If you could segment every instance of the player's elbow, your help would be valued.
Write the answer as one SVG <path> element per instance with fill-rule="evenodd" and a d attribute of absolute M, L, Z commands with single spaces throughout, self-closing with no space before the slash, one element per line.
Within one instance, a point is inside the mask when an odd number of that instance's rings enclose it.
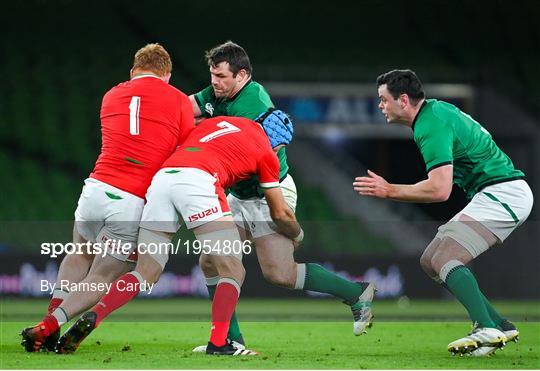
<path fill-rule="evenodd" d="M 274 208 L 270 210 L 271 217 L 273 221 L 277 223 L 284 222 L 290 220 L 289 209 L 288 211 L 286 207 L 277 207 L 279 208 Z"/>
<path fill-rule="evenodd" d="M 444 202 L 448 200 L 450 196 L 452 189 L 451 187 L 441 187 L 439 188 L 434 190 L 434 194 L 433 196 L 434 202 Z"/>

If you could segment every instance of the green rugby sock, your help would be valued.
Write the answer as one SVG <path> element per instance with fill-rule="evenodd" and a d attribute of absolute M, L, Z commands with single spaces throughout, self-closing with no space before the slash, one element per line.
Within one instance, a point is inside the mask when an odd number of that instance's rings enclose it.
<path fill-rule="evenodd" d="M 230 322 L 228 333 L 228 338 L 235 341 L 240 341 L 238 342 L 244 343 L 244 341 L 241 333 L 240 330 L 239 324 L 235 312 L 233 312 Z M 213 299 L 216 289 L 216 285 L 207 285 L 207 287 L 211 301 Z"/>
<path fill-rule="evenodd" d="M 495 324 L 499 326 L 504 320 L 504 319 L 493 306 L 482 292 L 481 293 L 482 297 L 487 310 L 491 318 Z"/>
<path fill-rule="evenodd" d="M 501 324 L 505 319 L 505 318 L 501 316 L 491 303 L 489 301 L 485 295 L 481 292 L 482 298 L 483 300 L 490 317 L 497 326 L 500 326 Z M 437 282 L 451 293 L 453 294 L 446 283 L 435 279 Z"/>
<path fill-rule="evenodd" d="M 487 327 L 496 328 L 497 326 L 489 313 L 484 300 L 485 299 L 480 290 L 476 279 L 471 271 L 463 265 L 457 265 L 449 271 L 446 277 L 445 282 L 451 292 L 462 304 L 467 310 L 472 321 L 477 322 L 480 327 Z"/>
<path fill-rule="evenodd" d="M 313 291 L 330 294 L 336 297 L 343 299 L 347 304 L 352 305 L 357 302 L 359 297 L 364 289 L 362 285 L 345 279 L 317 264 L 311 263 L 306 263 L 306 275 L 303 289 Z"/>

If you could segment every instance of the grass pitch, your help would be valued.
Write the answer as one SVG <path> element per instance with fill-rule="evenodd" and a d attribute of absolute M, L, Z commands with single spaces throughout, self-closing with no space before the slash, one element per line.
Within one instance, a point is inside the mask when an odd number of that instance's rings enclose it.
<path fill-rule="evenodd" d="M 61 355 L 42 353 L 25 353 L 20 345 L 19 330 L 38 320 L 46 306 L 46 301 L 2 301 L 0 343 L 1 347 L 0 368 L 6 369 L 256 369 L 540 369 L 540 304 L 536 302 L 495 303 L 520 327 L 521 342 L 508 344 L 504 350 L 489 358 L 453 357 L 445 350 L 448 343 L 466 334 L 471 328 L 458 304 L 452 301 L 398 303 L 379 301 L 375 306 L 376 321 L 368 334 L 358 337 L 353 336 L 349 315 L 343 305 L 332 300 L 242 300 L 238 312 L 243 333 L 249 347 L 261 353 L 259 357 L 212 357 L 190 352 L 193 347 L 207 342 L 209 333 L 209 302 L 204 300 L 179 299 L 166 301 L 135 300 L 97 328 L 74 355 Z"/>

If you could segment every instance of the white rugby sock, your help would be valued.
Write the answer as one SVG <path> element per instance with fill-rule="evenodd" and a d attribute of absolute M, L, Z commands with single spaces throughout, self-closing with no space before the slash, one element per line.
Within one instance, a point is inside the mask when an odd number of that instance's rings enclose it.
<path fill-rule="evenodd" d="M 134 276 L 139 282 L 139 283 L 144 284 L 145 282 L 145 281 L 141 274 L 138 272 L 134 270 L 129 272 L 126 274 L 130 274 Z"/>
<path fill-rule="evenodd" d="M 53 311 L 52 316 L 54 316 L 58 322 L 58 325 L 61 326 L 69 321 L 69 320 L 66 313 L 63 309 L 59 307 Z"/>
<path fill-rule="evenodd" d="M 54 289 L 52 297 L 54 299 L 56 298 L 64 300 L 70 295 L 69 291 L 67 291 L 59 289 Z"/>
<path fill-rule="evenodd" d="M 207 287 L 208 286 L 216 286 L 218 283 L 220 279 L 220 276 L 217 276 L 213 277 L 205 277 Z"/>
<path fill-rule="evenodd" d="M 455 260 L 451 260 L 446 263 L 443 266 L 440 271 L 439 276 L 442 281 L 446 283 L 446 280 L 449 273 L 455 268 L 459 266 L 463 266 L 464 265 L 461 261 Z"/>
<path fill-rule="evenodd" d="M 241 291 L 241 286 L 235 279 L 231 278 L 223 277 L 225 278 L 220 278 L 218 282 L 218 285 L 222 283 L 227 283 L 235 287 L 238 293 L 239 296 Z"/>
<path fill-rule="evenodd" d="M 303 262 L 302 264 L 297 264 L 297 271 L 295 284 L 294 289 L 297 290 L 302 290 L 304 289 L 306 273 L 306 266 Z"/>

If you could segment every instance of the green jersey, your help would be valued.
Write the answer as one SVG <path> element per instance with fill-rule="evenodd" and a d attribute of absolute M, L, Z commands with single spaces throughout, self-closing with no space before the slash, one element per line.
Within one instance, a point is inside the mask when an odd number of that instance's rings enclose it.
<path fill-rule="evenodd" d="M 249 81 L 235 96 L 229 99 L 219 98 L 216 97 L 212 86 L 211 85 L 194 95 L 202 114 L 206 117 L 225 116 L 236 116 L 254 119 L 262 113 L 274 106 L 269 95 L 262 85 L 254 81 Z M 260 198 L 264 195 L 259 187 L 258 178 L 255 176 L 249 179 L 239 182 L 230 189 L 231 193 L 238 198 L 245 199 L 256 197 Z M 281 148 L 277 153 L 280 163 L 280 179 L 283 179 L 287 174 L 289 168 L 287 162 L 287 158 L 285 148 Z"/>
<path fill-rule="evenodd" d="M 454 183 L 464 190 L 469 199 L 486 186 L 507 181 L 524 178 L 524 173 L 516 169 L 508 156 L 496 145 L 488 131 L 470 116 L 451 104 L 433 99 L 427 99 L 422 105 L 412 125 L 414 140 L 419 148 L 425 162 L 427 172 L 443 165 L 452 164 Z"/>

